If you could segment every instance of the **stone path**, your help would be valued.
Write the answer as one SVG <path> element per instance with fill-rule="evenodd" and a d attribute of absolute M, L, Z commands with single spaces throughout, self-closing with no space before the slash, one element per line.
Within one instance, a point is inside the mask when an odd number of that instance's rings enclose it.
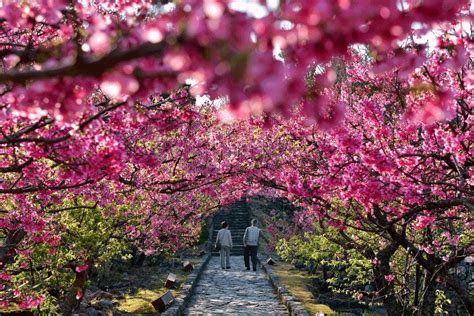
<path fill-rule="evenodd" d="M 185 315 L 289 315 L 286 309 L 280 302 L 268 280 L 265 273 L 259 269 L 257 272 L 250 271 L 246 271 L 243 262 L 243 256 L 231 256 L 231 269 L 227 270 L 223 270 L 220 266 L 220 261 L 219 257 L 212 257 L 201 277 L 185 312 Z"/>

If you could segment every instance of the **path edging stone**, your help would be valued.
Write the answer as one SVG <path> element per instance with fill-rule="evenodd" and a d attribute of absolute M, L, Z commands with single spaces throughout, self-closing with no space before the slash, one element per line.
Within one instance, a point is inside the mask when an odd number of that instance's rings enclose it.
<path fill-rule="evenodd" d="M 181 287 L 179 293 L 169 308 L 164 312 L 160 315 L 167 316 L 178 316 L 183 315 L 184 310 L 194 292 L 196 286 L 203 272 L 211 258 L 212 254 L 208 253 L 204 261 L 189 274 L 188 277 Z"/>
<path fill-rule="evenodd" d="M 266 273 L 272 286 L 276 291 L 278 296 L 282 303 L 286 306 L 288 310 L 290 315 L 295 316 L 309 316 L 309 313 L 305 309 L 302 303 L 295 297 L 284 287 L 276 274 L 271 266 L 264 263 L 263 259 L 259 256 L 258 260 L 259 260 L 263 271 Z"/>
<path fill-rule="evenodd" d="M 309 316 L 309 314 L 306 310 L 301 302 L 289 292 L 287 288 L 283 286 L 282 282 L 281 282 L 271 266 L 265 263 L 266 258 L 265 260 L 262 254 L 257 256 L 263 271 L 266 273 L 269 279 L 270 283 L 277 293 L 280 300 L 286 307 L 288 311 L 291 316 Z M 260 217 L 256 215 L 253 208 L 249 206 L 249 212 L 252 218 L 257 218 L 260 223 L 265 223 Z M 260 238 L 264 238 L 267 243 L 269 241 L 263 234 Z"/>

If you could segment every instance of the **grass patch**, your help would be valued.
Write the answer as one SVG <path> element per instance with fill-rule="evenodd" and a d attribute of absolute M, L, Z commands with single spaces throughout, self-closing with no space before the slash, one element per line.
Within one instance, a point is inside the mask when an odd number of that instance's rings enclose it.
<path fill-rule="evenodd" d="M 124 299 L 118 300 L 116 307 L 119 312 L 126 314 L 156 314 L 156 311 L 151 303 L 158 298 L 168 290 L 164 285 L 164 284 L 169 272 L 176 274 L 178 284 L 178 288 L 170 290 L 175 298 L 178 295 L 180 290 L 180 286 L 185 282 L 189 274 L 190 273 L 185 272 L 179 267 L 168 271 L 164 271 L 151 267 L 145 267 L 141 268 L 138 268 L 133 271 L 129 271 L 133 274 L 140 274 L 148 276 L 146 284 L 141 284 L 144 286 L 139 288 L 135 294 L 126 294 Z M 189 260 L 195 267 L 202 262 L 202 258 L 193 258 Z"/>
<path fill-rule="evenodd" d="M 278 264 L 272 267 L 275 273 L 279 278 L 282 284 L 287 288 L 290 293 L 301 301 L 305 309 L 313 316 L 316 312 L 321 312 L 327 315 L 337 315 L 337 313 L 328 306 L 323 304 L 317 304 L 312 293 L 308 288 L 311 284 L 311 277 L 306 272 L 298 270 L 288 263 L 278 262 Z"/>
<path fill-rule="evenodd" d="M 117 308 L 120 312 L 131 313 L 151 313 L 155 312 L 155 310 L 151 303 L 152 301 L 156 299 L 162 294 L 160 290 L 157 291 L 153 290 L 143 289 L 139 289 L 139 290 L 134 296 L 126 295 L 125 299 L 119 301 Z"/>

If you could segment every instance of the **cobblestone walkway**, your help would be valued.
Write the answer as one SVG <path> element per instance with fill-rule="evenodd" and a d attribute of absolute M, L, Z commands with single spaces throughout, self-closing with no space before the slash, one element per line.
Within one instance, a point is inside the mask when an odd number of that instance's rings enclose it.
<path fill-rule="evenodd" d="M 219 257 L 212 257 L 206 269 L 203 273 L 199 281 L 194 294 L 185 312 L 186 315 L 289 315 L 286 309 L 280 302 L 268 280 L 264 272 L 260 270 L 256 272 L 245 270 L 242 256 L 231 256 L 231 269 L 227 270 L 221 270 Z"/>

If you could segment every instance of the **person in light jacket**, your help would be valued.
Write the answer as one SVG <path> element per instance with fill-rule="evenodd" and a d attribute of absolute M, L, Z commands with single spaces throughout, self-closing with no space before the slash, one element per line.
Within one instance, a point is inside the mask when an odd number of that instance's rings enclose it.
<path fill-rule="evenodd" d="M 233 246 L 231 233 L 227 226 L 229 226 L 227 222 L 223 221 L 221 224 L 223 228 L 219 230 L 217 235 L 216 242 L 216 247 L 218 243 L 219 245 L 220 243 L 220 253 L 221 265 L 222 269 L 230 269 L 230 250 Z"/>
<path fill-rule="evenodd" d="M 260 233 L 260 229 L 256 227 L 257 221 L 256 219 L 252 219 L 251 226 L 247 227 L 245 231 L 243 239 L 244 249 L 244 261 L 246 270 L 250 270 L 249 257 L 250 255 L 252 263 L 253 271 L 256 271 L 257 263 L 257 255 Z"/>

